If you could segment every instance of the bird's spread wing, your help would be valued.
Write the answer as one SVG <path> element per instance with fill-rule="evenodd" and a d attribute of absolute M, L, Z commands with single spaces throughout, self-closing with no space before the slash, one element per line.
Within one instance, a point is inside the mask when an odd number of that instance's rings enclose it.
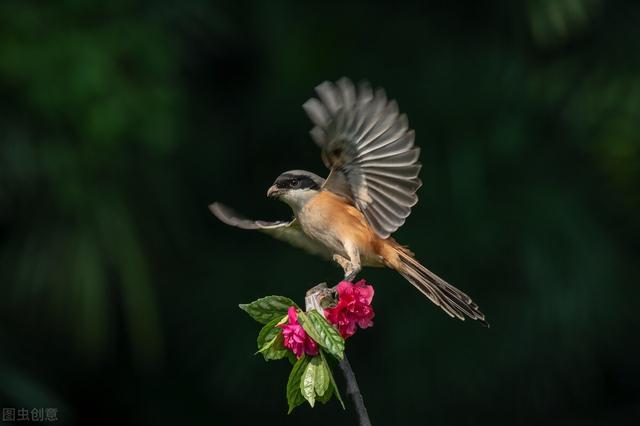
<path fill-rule="evenodd" d="M 275 238 L 286 242 L 296 247 L 303 249 L 312 254 L 315 254 L 330 259 L 331 255 L 326 248 L 314 240 L 310 238 L 304 233 L 295 219 L 291 221 L 256 221 L 248 219 L 237 213 L 225 205 L 215 202 L 208 207 L 214 215 L 221 221 L 228 225 L 247 230 L 257 230 L 270 235 Z"/>
<path fill-rule="evenodd" d="M 408 122 L 405 114 L 399 114 L 397 102 L 389 101 L 381 88 L 374 93 L 368 84 L 362 82 L 357 91 L 350 79 L 342 78 L 337 83 L 325 82 L 315 88 L 319 98 L 311 98 L 302 106 L 315 126 L 311 131 L 312 138 L 321 147 L 323 161 L 331 171 L 323 188 L 348 198 L 365 216 L 370 225 L 381 238 L 386 238 L 403 224 L 418 200 L 416 192 L 422 183 L 418 177 L 421 166 L 418 160 L 420 148 L 414 147 L 414 131 L 408 129 Z"/>

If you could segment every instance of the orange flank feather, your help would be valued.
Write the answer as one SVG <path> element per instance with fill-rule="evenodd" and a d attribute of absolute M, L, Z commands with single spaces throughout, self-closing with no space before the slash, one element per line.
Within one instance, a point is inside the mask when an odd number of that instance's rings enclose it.
<path fill-rule="evenodd" d="M 363 214 L 346 199 L 334 193 L 327 191 L 322 191 L 312 198 L 303 209 L 311 213 L 306 217 L 313 217 L 313 221 L 305 220 L 302 225 L 307 234 L 314 235 L 322 234 L 327 236 L 329 245 L 339 254 L 346 256 L 341 246 L 344 241 L 349 241 L 356 246 L 361 257 L 363 265 L 370 266 L 383 266 L 388 263 L 399 266 L 399 260 L 394 247 L 395 242 L 392 238 L 384 239 L 380 238 L 370 227 Z"/>

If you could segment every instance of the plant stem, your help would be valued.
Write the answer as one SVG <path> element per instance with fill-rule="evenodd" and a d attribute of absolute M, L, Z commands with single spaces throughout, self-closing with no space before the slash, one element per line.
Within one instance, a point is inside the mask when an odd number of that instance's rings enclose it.
<path fill-rule="evenodd" d="M 369 418 L 368 413 L 353 370 L 345 354 L 343 359 L 338 363 L 346 382 L 346 391 L 353 402 L 358 418 L 359 426 L 371 426 L 371 422 Z M 333 290 L 327 288 L 325 283 L 321 283 L 307 291 L 305 299 L 305 310 L 308 311 L 314 309 L 323 314 L 321 299 L 326 297 Z"/>
<path fill-rule="evenodd" d="M 344 376 L 347 383 L 346 390 L 347 393 L 351 398 L 354 404 L 358 416 L 359 426 L 371 426 L 371 422 L 369 418 L 367 410 L 354 373 L 346 355 L 345 354 L 343 359 L 339 362 L 339 366 Z"/>

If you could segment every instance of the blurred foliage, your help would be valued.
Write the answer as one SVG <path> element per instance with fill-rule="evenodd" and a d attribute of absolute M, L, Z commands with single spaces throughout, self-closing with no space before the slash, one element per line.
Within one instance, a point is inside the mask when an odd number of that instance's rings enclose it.
<path fill-rule="evenodd" d="M 208 2 L 107 2 L 6 0 L 0 3 L 0 287 L 0 407 L 59 407 L 60 424 L 234 424 L 347 424 L 353 415 L 332 404 L 287 415 L 282 379 L 287 375 L 253 357 L 253 326 L 235 307 L 264 293 L 300 294 L 319 281 L 337 281 L 339 269 L 268 238 L 223 227 L 206 211 L 207 203 L 219 199 L 257 218 L 287 218 L 287 208 L 264 200 L 265 189 L 281 171 L 300 167 L 324 174 L 318 153 L 306 134 L 310 126 L 300 107 L 320 81 L 345 75 L 384 87 L 407 113 L 423 154 L 421 201 L 396 237 L 412 248 L 427 265 L 475 297 L 492 324 L 490 330 L 449 320 L 391 272 L 370 269 L 364 276 L 376 286 L 376 327 L 351 342 L 349 354 L 375 424 L 633 424 L 640 420 L 640 356 L 635 301 L 639 297 L 640 185 L 640 4 L 630 1 L 566 0 L 392 3 Z"/>

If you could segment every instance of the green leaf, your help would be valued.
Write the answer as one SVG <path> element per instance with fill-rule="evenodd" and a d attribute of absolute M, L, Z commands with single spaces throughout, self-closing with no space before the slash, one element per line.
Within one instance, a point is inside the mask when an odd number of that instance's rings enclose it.
<path fill-rule="evenodd" d="M 333 395 L 333 387 L 332 385 L 327 388 L 327 389 L 322 396 L 318 395 L 317 396 L 317 401 L 319 401 L 323 404 L 325 404 L 330 400 Z"/>
<path fill-rule="evenodd" d="M 316 396 L 315 387 L 316 374 L 319 366 L 321 364 L 320 359 L 318 356 L 311 358 L 301 378 L 300 386 L 300 390 L 302 395 L 309 403 L 313 407 L 315 403 L 315 394 Z"/>
<path fill-rule="evenodd" d="M 265 361 L 283 359 L 290 351 L 283 345 L 283 336 L 280 330 L 282 329 L 277 326 L 287 321 L 288 317 L 286 315 L 281 318 L 275 318 L 263 327 L 260 332 L 257 339 L 257 344 L 259 349 L 256 353 L 262 353 Z"/>
<path fill-rule="evenodd" d="M 297 361 L 297 359 L 294 353 L 288 350 L 287 357 L 293 367 Z"/>
<path fill-rule="evenodd" d="M 278 336 L 279 335 L 277 335 L 263 345 L 255 354 L 262 353 L 269 349 L 270 347 L 274 345 Z"/>
<path fill-rule="evenodd" d="M 286 357 L 288 353 L 292 353 L 283 345 L 283 334 L 278 334 L 260 350 L 258 352 L 263 354 L 265 361 L 282 359 L 282 358 Z"/>
<path fill-rule="evenodd" d="M 298 314 L 298 321 L 301 325 L 305 331 L 315 342 L 319 343 L 320 337 L 318 332 L 306 313 L 301 310 Z"/>
<path fill-rule="evenodd" d="M 300 384 L 302 375 L 305 371 L 310 359 L 304 355 L 299 359 L 297 360 L 293 367 L 288 379 L 287 388 L 288 414 L 292 412 L 294 408 L 306 401 L 301 392 Z"/>
<path fill-rule="evenodd" d="M 315 378 L 315 392 L 318 397 L 322 397 L 326 393 L 329 388 L 330 383 L 329 372 L 329 368 L 325 360 L 321 357 L 316 356 L 312 361 L 317 361 L 318 366 L 317 366 Z"/>
<path fill-rule="evenodd" d="M 332 373 L 330 368 L 328 366 L 326 358 L 324 355 L 324 351 L 320 348 L 320 356 L 321 356 L 324 363 L 327 364 L 327 370 L 329 374 L 330 381 L 332 386 L 331 386 L 333 390 L 343 409 L 346 409 L 340 393 Z"/>
<path fill-rule="evenodd" d="M 301 324 L 307 333 L 321 346 L 326 349 L 328 353 L 340 360 L 343 358 L 345 344 L 344 340 L 337 330 L 318 312 L 313 310 L 304 315 L 303 314 L 304 320 Z"/>
<path fill-rule="evenodd" d="M 297 305 L 291 299 L 281 296 L 268 296 L 246 304 L 240 304 L 239 307 L 250 315 L 254 319 L 262 324 L 266 324 L 275 319 L 287 314 L 288 308 L 292 306 L 297 307 Z"/>
<path fill-rule="evenodd" d="M 262 350 L 265 345 L 273 339 L 281 332 L 281 328 L 277 327 L 279 325 L 287 321 L 287 317 L 286 315 L 281 318 L 275 318 L 264 326 L 259 333 L 257 340 L 257 345 L 259 350 Z"/>

